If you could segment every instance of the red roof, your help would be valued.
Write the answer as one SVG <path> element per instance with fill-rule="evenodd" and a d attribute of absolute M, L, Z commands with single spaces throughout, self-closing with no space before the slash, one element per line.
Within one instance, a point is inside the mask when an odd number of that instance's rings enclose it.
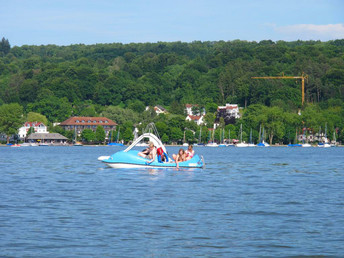
<path fill-rule="evenodd" d="M 186 108 L 198 107 L 198 105 L 196 104 L 185 104 Z"/>
<path fill-rule="evenodd" d="M 115 122 L 105 117 L 70 117 L 70 118 L 61 123 L 60 125 L 64 126 L 75 125 L 105 125 L 114 126 L 118 124 Z"/>
<path fill-rule="evenodd" d="M 41 122 L 25 122 L 24 127 L 36 127 L 42 124 L 43 125 L 45 125 Z"/>
<path fill-rule="evenodd" d="M 218 109 L 236 109 L 239 107 L 236 105 L 234 106 L 228 106 L 222 107 L 218 107 Z"/>
<path fill-rule="evenodd" d="M 188 115 L 188 117 L 192 120 L 198 120 L 202 117 L 200 116 L 192 115 Z"/>

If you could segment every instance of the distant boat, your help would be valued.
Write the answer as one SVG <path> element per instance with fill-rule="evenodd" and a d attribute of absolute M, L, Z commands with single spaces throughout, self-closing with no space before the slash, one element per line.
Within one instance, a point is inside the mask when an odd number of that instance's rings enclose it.
<path fill-rule="evenodd" d="M 227 146 L 224 142 L 224 129 L 221 129 L 221 140 L 219 145 L 217 146 L 220 147 L 226 147 Z"/>
<path fill-rule="evenodd" d="M 302 147 L 307 148 L 308 147 L 312 147 L 311 144 L 308 143 L 307 136 L 307 132 L 306 134 L 307 130 L 306 128 L 304 131 L 303 129 L 303 142 Z M 306 143 L 305 141 L 306 138 Z"/>
<path fill-rule="evenodd" d="M 248 147 L 255 147 L 256 146 L 252 141 L 252 127 L 250 130 L 250 138 L 249 142 Z"/>
<path fill-rule="evenodd" d="M 213 131 L 213 134 L 211 138 L 212 138 L 211 141 L 210 141 L 204 146 L 209 147 L 218 147 L 218 145 L 214 140 L 214 136 L 215 128 Z M 210 130 L 209 133 L 211 136 Z"/>
<path fill-rule="evenodd" d="M 333 135 L 333 139 L 330 145 L 332 146 L 330 147 L 336 147 L 337 145 L 336 138 L 336 134 L 334 130 Z"/>
<path fill-rule="evenodd" d="M 325 133 L 323 142 L 320 142 L 319 140 L 318 147 L 327 148 L 331 147 L 332 146 L 328 143 L 327 134 L 327 122 L 325 125 Z M 319 130 L 319 137 L 320 135 L 320 128 Z"/>
<path fill-rule="evenodd" d="M 289 144 L 286 146 L 291 147 L 302 147 L 302 145 L 297 143 L 295 144 Z"/>
<path fill-rule="evenodd" d="M 248 147 L 248 144 L 242 141 L 242 123 L 240 126 L 240 143 L 238 143 L 234 146 L 239 147 Z"/>
<path fill-rule="evenodd" d="M 260 125 L 259 136 L 259 143 L 255 146 L 260 147 L 267 147 L 271 146 L 269 144 L 265 142 L 265 138 L 264 127 L 263 128 L 261 131 L 261 127 Z"/>
<path fill-rule="evenodd" d="M 13 144 L 11 145 L 9 146 L 11 147 L 13 147 L 18 148 L 16 147 L 21 147 L 21 145 L 19 144 Z"/>
<path fill-rule="evenodd" d="M 84 145 L 80 142 L 76 142 L 72 145 L 75 146 L 82 146 Z"/>
<path fill-rule="evenodd" d="M 120 143 L 119 142 L 120 128 L 119 126 L 117 134 L 116 141 L 114 142 L 109 143 L 108 146 L 124 146 L 124 144 Z"/>
<path fill-rule="evenodd" d="M 114 143 L 109 143 L 108 146 L 124 146 L 124 144 L 120 143 L 112 142 Z"/>
<path fill-rule="evenodd" d="M 215 142 L 211 142 L 205 145 L 207 147 L 218 147 L 218 144 Z"/>

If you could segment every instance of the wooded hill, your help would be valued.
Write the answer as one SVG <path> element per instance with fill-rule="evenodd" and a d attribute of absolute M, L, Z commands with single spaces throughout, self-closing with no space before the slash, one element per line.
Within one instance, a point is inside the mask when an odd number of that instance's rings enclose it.
<path fill-rule="evenodd" d="M 118 43 L 108 44 L 59 46 L 53 45 L 10 47 L 9 41 L 3 38 L 0 44 L 0 104 L 17 103 L 24 107 L 25 112 L 37 112 L 46 116 L 50 122 L 62 121 L 72 115 L 94 115 L 102 113 L 108 105 L 129 108 L 137 113 L 141 113 L 147 105 L 152 106 L 158 104 L 168 108 L 171 113 L 183 113 L 183 104 L 190 103 L 205 106 L 211 104 L 237 103 L 242 107 L 258 104 L 268 107 L 277 107 L 286 112 L 296 113 L 301 106 L 301 80 L 252 80 L 252 76 L 300 75 L 304 72 L 310 77 L 306 83 L 306 103 L 314 103 L 321 111 L 334 106 L 340 107 L 337 111 L 339 116 L 343 111 L 344 89 L 344 39 L 325 42 L 315 41 L 276 42 L 265 40 L 260 42 L 234 41 L 201 42 L 197 41 L 190 43 L 176 42 L 140 43 L 124 44 Z M 342 120 L 339 125 L 333 122 L 332 126 L 343 127 Z"/>

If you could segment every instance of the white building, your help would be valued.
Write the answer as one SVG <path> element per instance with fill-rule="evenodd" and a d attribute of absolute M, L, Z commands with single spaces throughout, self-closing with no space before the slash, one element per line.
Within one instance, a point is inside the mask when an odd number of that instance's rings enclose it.
<path fill-rule="evenodd" d="M 188 104 L 185 105 L 185 110 L 187 115 L 194 115 L 192 110 L 194 106 L 195 107 L 198 107 L 198 105 Z M 203 107 L 200 115 L 200 113 L 196 114 L 196 115 L 200 116 L 203 115 L 204 117 L 205 113 L 205 109 Z"/>
<path fill-rule="evenodd" d="M 35 133 L 50 133 L 47 130 L 47 126 L 46 126 L 41 122 L 26 122 L 23 127 L 19 128 L 19 133 L 18 133 L 20 138 L 22 139 L 26 138 L 27 134 L 31 127 L 33 127 Z"/>
<path fill-rule="evenodd" d="M 224 106 L 218 106 L 218 113 L 222 115 L 219 116 L 225 117 L 227 116 L 234 117 L 236 119 L 240 118 L 239 108 L 237 104 L 227 104 Z"/>
<path fill-rule="evenodd" d="M 157 105 L 153 107 L 153 109 L 157 115 L 162 114 L 166 114 L 168 113 L 166 109 L 163 107 L 159 105 Z M 150 108 L 148 105 L 145 110 L 148 111 Z"/>
<path fill-rule="evenodd" d="M 186 120 L 187 121 L 192 121 L 196 122 L 197 125 L 201 125 L 205 122 L 203 120 L 204 116 L 203 115 L 199 116 L 192 115 L 187 115 Z"/>

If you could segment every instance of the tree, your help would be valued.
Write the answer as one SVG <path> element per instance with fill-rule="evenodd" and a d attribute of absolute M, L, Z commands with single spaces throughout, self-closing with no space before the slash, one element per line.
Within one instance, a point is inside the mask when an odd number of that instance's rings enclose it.
<path fill-rule="evenodd" d="M 169 138 L 167 134 L 165 132 L 161 138 L 161 141 L 164 143 L 168 143 L 169 142 Z"/>
<path fill-rule="evenodd" d="M 123 135 L 123 140 L 126 142 L 128 142 L 132 140 L 133 139 L 133 135 L 132 131 L 130 127 L 127 127 L 124 132 Z"/>
<path fill-rule="evenodd" d="M 89 129 L 84 129 L 82 132 L 81 136 L 83 140 L 87 142 L 91 142 L 95 140 L 96 136 L 95 138 L 95 132 L 94 134 L 93 130 Z"/>
<path fill-rule="evenodd" d="M 34 112 L 29 112 L 27 115 L 26 121 L 29 122 L 41 122 L 45 125 L 47 126 L 48 124 L 48 119 L 44 115 Z"/>
<path fill-rule="evenodd" d="M 170 139 L 173 141 L 177 142 L 183 139 L 183 133 L 181 129 L 180 128 L 172 127 L 171 130 Z"/>
<path fill-rule="evenodd" d="M 9 41 L 3 37 L 0 43 L 0 54 L 2 51 L 3 55 L 5 55 L 9 53 L 11 48 L 10 45 Z"/>
<path fill-rule="evenodd" d="M 22 126 L 24 122 L 23 113 L 23 107 L 21 106 L 17 103 L 13 103 L 9 104 L 5 104 L 1 106 L 0 107 L 0 132 L 5 133 L 7 136 L 7 143 L 9 143 L 9 139 L 11 135 L 16 134 L 18 133 L 18 129 Z"/>
<path fill-rule="evenodd" d="M 95 136 L 95 140 L 100 143 L 103 143 L 105 140 L 106 135 L 105 132 L 104 128 L 102 126 L 98 125 L 96 129 Z"/>
<path fill-rule="evenodd" d="M 34 127 L 30 127 L 26 135 L 26 139 L 27 138 L 33 133 L 35 133 L 35 131 Z"/>

